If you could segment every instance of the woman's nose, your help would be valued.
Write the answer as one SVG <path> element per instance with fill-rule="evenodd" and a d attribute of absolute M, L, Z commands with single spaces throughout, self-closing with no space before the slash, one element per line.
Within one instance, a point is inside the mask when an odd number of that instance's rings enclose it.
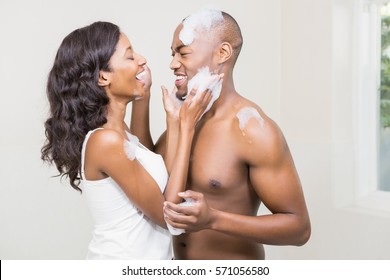
<path fill-rule="evenodd" d="M 138 54 L 137 53 L 138 59 L 138 64 L 141 66 L 145 65 L 147 62 L 147 61 L 142 55 Z"/>

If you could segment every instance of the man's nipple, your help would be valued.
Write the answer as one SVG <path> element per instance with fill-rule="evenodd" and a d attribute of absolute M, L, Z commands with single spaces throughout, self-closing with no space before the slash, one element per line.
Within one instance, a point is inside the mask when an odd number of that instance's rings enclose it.
<path fill-rule="evenodd" d="M 217 189 L 221 187 L 221 183 L 219 181 L 212 179 L 209 181 L 209 187 L 213 189 Z"/>

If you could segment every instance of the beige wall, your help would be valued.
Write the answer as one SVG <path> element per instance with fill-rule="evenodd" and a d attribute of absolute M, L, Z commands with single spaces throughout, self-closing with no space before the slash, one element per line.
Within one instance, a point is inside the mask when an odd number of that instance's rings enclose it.
<path fill-rule="evenodd" d="M 359 206 L 356 201 L 358 172 L 355 163 L 358 149 L 356 135 L 357 128 L 356 115 L 356 84 L 360 82 L 354 76 L 356 63 L 353 59 L 356 52 L 355 37 L 359 35 L 354 26 L 357 22 L 356 13 L 356 0 L 313 1 L 307 0 L 281 0 L 281 80 L 280 103 L 280 124 L 290 145 L 301 177 L 312 222 L 312 237 L 306 245 L 298 250 L 293 247 L 273 247 L 268 250 L 268 257 L 287 259 L 390 259 L 390 245 L 388 238 L 390 231 L 390 206 L 381 211 Z M 378 202 L 382 202 L 387 197 L 383 196 Z"/>
<path fill-rule="evenodd" d="M 162 83 L 170 88 L 174 77 L 169 69 L 171 36 L 176 24 L 189 13 L 209 5 L 229 12 L 239 21 L 244 37 L 244 46 L 235 71 L 236 87 L 240 93 L 259 104 L 280 126 L 285 134 L 300 174 L 312 222 L 312 239 L 303 247 L 287 247 L 267 246 L 267 258 L 272 259 L 377 259 L 390 257 L 390 225 L 389 214 L 370 211 L 355 207 L 349 193 L 353 192 L 355 171 L 352 166 L 354 155 L 353 124 L 351 59 L 349 50 L 352 44 L 353 0 L 243 0 L 186 1 L 176 0 L 154 1 L 116 1 L 115 6 L 107 7 L 108 3 L 100 0 L 76 1 L 19 1 L 3 0 L 0 12 L 0 76 L 3 81 L 1 95 L 0 126 L 2 130 L 0 140 L 0 175 L 2 179 L 0 186 L 0 259 L 83 259 L 91 233 L 92 223 L 83 197 L 67 185 L 66 180 L 61 185 L 58 178 L 50 178 L 56 171 L 40 162 L 40 148 L 44 140 L 43 123 L 48 109 L 45 97 L 45 80 L 57 49 L 63 37 L 74 29 L 98 20 L 107 20 L 118 24 L 129 37 L 136 50 L 147 58 L 153 73 L 153 87 L 151 129 L 155 140 L 165 127 L 159 88 Z"/>

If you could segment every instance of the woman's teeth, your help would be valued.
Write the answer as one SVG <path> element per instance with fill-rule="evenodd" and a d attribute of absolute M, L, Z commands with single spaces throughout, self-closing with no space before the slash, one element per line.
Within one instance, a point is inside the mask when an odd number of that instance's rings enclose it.
<path fill-rule="evenodd" d="M 146 74 L 146 72 L 144 71 L 136 75 L 136 79 L 139 80 L 143 81 L 143 79 Z"/>

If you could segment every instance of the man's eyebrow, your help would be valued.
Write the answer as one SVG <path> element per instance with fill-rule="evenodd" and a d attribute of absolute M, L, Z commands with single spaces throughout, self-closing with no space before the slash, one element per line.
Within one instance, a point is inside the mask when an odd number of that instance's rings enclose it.
<path fill-rule="evenodd" d="M 176 52 L 180 52 L 180 50 L 184 47 L 186 47 L 186 45 L 182 44 L 178 46 L 174 49 L 171 47 L 171 50 Z"/>

